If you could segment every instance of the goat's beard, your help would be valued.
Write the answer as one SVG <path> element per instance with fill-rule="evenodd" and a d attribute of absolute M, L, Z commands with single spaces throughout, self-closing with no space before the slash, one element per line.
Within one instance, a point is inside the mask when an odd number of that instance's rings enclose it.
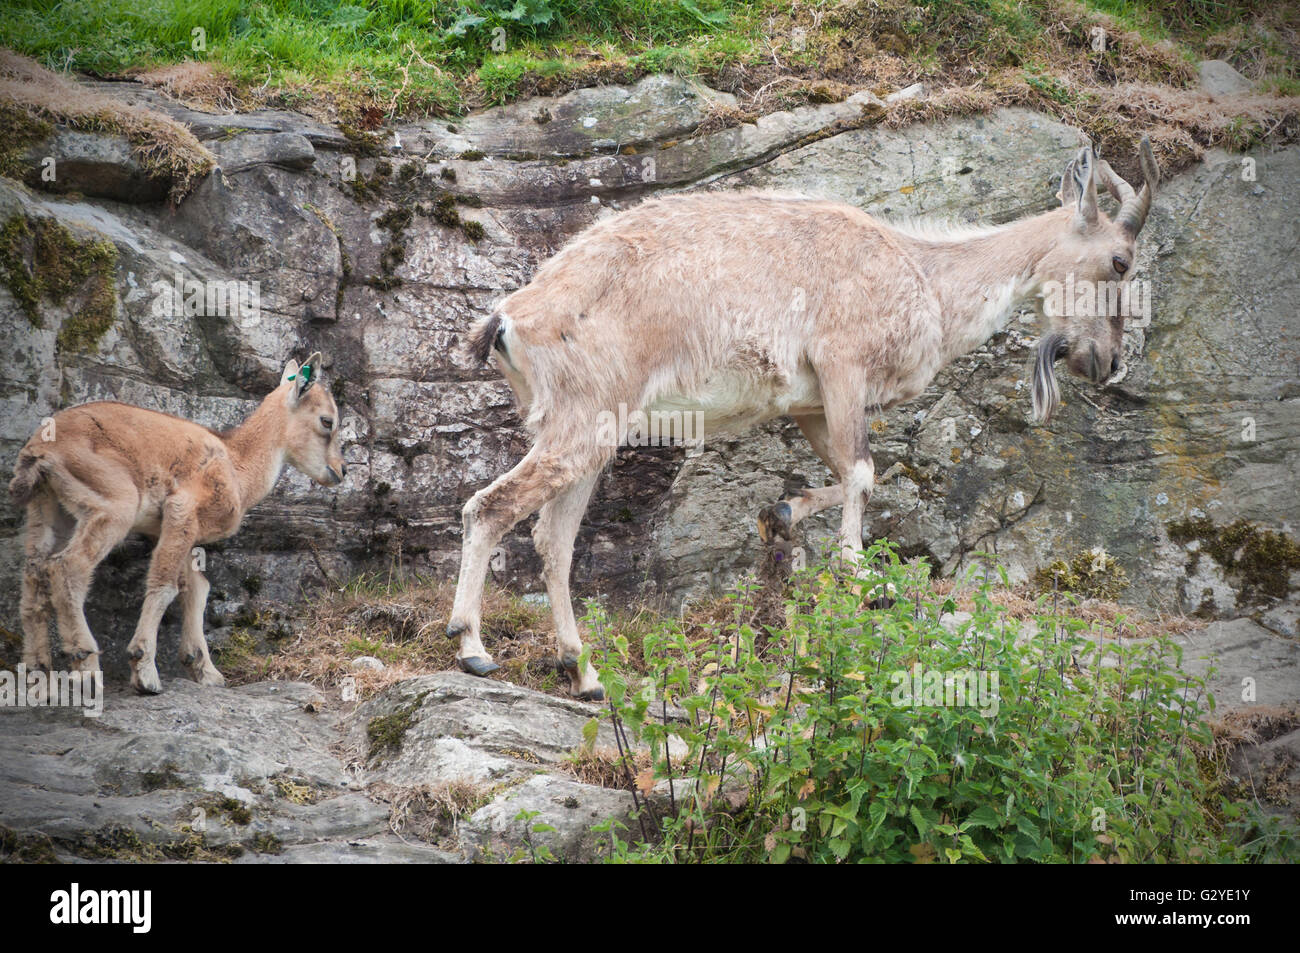
<path fill-rule="evenodd" d="M 1032 378 L 1032 392 L 1033 419 L 1036 424 L 1046 423 L 1054 414 L 1060 403 L 1060 392 L 1054 370 L 1055 362 L 1069 351 L 1066 335 L 1056 332 L 1045 335 L 1041 340 L 1036 349 Z"/>

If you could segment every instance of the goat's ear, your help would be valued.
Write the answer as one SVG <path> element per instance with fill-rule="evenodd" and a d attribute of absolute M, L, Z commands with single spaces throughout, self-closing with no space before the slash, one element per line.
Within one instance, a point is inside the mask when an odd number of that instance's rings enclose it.
<path fill-rule="evenodd" d="M 1144 135 L 1140 141 L 1139 152 L 1140 165 L 1144 176 L 1144 181 L 1154 197 L 1161 180 L 1161 174 L 1148 137 Z"/>
<path fill-rule="evenodd" d="M 322 359 L 322 354 L 318 351 L 312 353 L 302 365 L 297 378 L 297 393 L 299 397 L 303 394 L 320 379 Z"/>
<path fill-rule="evenodd" d="M 294 407 L 309 388 L 319 380 L 322 360 L 321 352 L 314 352 L 295 372 L 291 372 L 287 365 L 284 380 L 293 382 L 294 386 L 290 391 L 288 397 L 288 403 L 290 407 Z"/>
<path fill-rule="evenodd" d="M 1091 146 L 1087 146 L 1081 149 L 1073 161 L 1073 168 L 1071 172 L 1072 194 L 1076 202 L 1076 223 L 1085 226 L 1091 226 L 1097 222 L 1098 214 L 1095 170 L 1096 168 Z"/>
<path fill-rule="evenodd" d="M 299 366 L 295 360 L 291 359 L 287 363 L 282 373 L 281 384 L 282 385 L 296 379 Z"/>
<path fill-rule="evenodd" d="M 1077 200 L 1074 183 L 1075 159 L 1072 158 L 1066 165 L 1062 175 L 1061 184 L 1056 196 L 1063 207 L 1075 204 Z"/>

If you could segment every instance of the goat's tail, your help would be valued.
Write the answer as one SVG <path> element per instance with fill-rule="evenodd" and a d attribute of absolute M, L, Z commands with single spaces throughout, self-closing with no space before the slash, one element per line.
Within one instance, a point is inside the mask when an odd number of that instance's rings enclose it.
<path fill-rule="evenodd" d="M 501 309 L 496 309 L 489 316 L 480 320 L 471 328 L 467 342 L 468 354 L 478 363 L 485 363 L 495 354 L 497 367 L 503 374 L 514 392 L 519 413 L 529 425 L 536 390 L 531 363 L 515 331 L 508 313 Z"/>
<path fill-rule="evenodd" d="M 486 363 L 494 349 L 504 353 L 505 349 L 503 340 L 504 328 L 501 312 L 494 310 L 490 316 L 477 322 L 470 332 L 468 343 L 469 352 L 477 364 Z"/>
<path fill-rule="evenodd" d="M 39 485 L 45 476 L 46 464 L 42 457 L 25 449 L 20 454 L 15 470 L 15 475 L 9 485 L 9 492 L 16 507 L 24 507 L 30 501 Z"/>

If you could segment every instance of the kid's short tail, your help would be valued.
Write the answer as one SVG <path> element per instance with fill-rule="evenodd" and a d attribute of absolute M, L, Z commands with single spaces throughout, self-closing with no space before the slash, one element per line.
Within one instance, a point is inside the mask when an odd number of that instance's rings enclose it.
<path fill-rule="evenodd" d="M 9 485 L 9 491 L 14 504 L 19 507 L 24 507 L 31 499 L 44 476 L 44 468 L 41 458 L 24 449 L 20 455 L 15 471 L 15 475 Z"/>

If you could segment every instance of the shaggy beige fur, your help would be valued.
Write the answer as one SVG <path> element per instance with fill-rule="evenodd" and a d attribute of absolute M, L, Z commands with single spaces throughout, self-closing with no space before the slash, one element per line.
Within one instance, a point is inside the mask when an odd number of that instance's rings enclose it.
<path fill-rule="evenodd" d="M 830 506 L 843 506 L 839 542 L 844 558 L 854 560 L 861 547 L 862 509 L 875 481 L 865 409 L 891 406 L 919 395 L 941 367 L 987 340 L 1019 302 L 1040 299 L 1048 282 L 1122 282 L 1132 276 L 1136 240 L 1160 174 L 1144 140 L 1141 159 L 1147 182 L 1136 192 L 1085 148 L 1065 168 L 1061 208 L 995 229 L 892 227 L 851 206 L 815 199 L 755 193 L 694 194 L 652 201 L 593 225 L 539 269 L 531 284 L 506 298 L 472 336 L 479 355 L 492 355 L 517 396 L 535 445 L 515 468 L 472 497 L 463 510 L 463 556 L 449 634 L 460 639 L 458 658 L 465 669 L 482 675 L 495 668 L 479 638 L 479 604 L 491 549 L 515 522 L 541 508 L 534 535 L 555 616 L 560 657 L 580 698 L 602 694 L 593 667 L 579 663 L 582 648 L 570 602 L 568 576 L 574 538 L 596 478 L 626 433 L 609 440 L 605 421 L 635 411 L 701 413 L 706 432 L 739 431 L 777 416 L 792 416 L 840 483 L 782 503 L 765 515 L 765 528 L 787 533 L 798 519 Z M 1056 404 L 1052 363 L 1063 355 L 1074 373 L 1102 382 L 1118 368 L 1123 318 L 1110 312 L 1055 314 L 1042 298 L 1051 323 L 1035 373 L 1035 410 L 1044 419 Z M 1098 183 L 1122 202 L 1115 222 L 1098 210 Z"/>

